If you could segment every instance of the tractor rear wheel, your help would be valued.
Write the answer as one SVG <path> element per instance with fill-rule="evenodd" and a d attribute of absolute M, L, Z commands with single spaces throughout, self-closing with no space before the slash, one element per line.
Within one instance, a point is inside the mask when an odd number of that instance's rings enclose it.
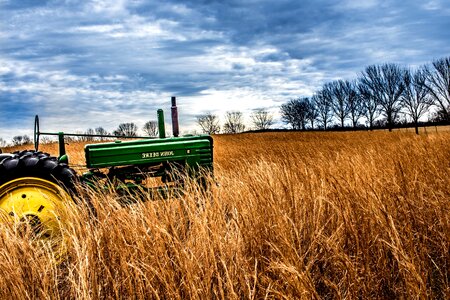
<path fill-rule="evenodd" d="M 0 161 L 0 213 L 5 214 L 4 219 L 8 219 L 15 224 L 18 233 L 26 235 L 34 240 L 48 242 L 59 256 L 64 250 L 64 243 L 62 239 L 61 224 L 65 222 L 66 204 L 72 201 L 70 194 L 74 191 L 74 184 L 77 177 L 75 172 L 65 164 L 59 163 L 57 159 L 45 153 L 33 151 L 20 151 Z"/>

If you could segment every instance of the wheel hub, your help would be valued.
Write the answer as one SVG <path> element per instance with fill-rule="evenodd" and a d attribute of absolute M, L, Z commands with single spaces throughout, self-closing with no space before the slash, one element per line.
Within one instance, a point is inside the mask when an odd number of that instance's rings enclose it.
<path fill-rule="evenodd" d="M 49 238 L 49 233 L 47 233 L 40 219 L 37 215 L 32 214 L 28 214 L 21 218 L 19 224 L 17 224 L 18 231 L 20 235 L 24 237 L 27 236 L 33 236 L 33 238 L 37 238 L 41 237 L 45 238 Z"/>
<path fill-rule="evenodd" d="M 47 241 L 56 246 L 51 248 L 59 248 L 63 243 L 62 239 L 61 226 L 65 219 L 65 204 L 71 197 L 59 186 L 49 181 L 39 178 L 29 177 L 25 177 L 10 181 L 0 186 L 0 211 L 7 215 L 7 218 L 16 225 L 17 231 L 20 235 L 29 237 L 34 240 Z"/>

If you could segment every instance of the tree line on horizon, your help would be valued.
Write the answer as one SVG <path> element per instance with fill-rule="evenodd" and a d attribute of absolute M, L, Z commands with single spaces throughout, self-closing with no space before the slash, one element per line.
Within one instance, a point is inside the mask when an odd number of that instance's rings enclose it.
<path fill-rule="evenodd" d="M 102 127 L 101 126 L 94 129 L 90 128 L 83 132 L 76 132 L 81 135 L 77 137 L 70 136 L 66 136 L 65 139 L 68 142 L 81 141 L 79 142 L 107 141 L 113 138 L 105 136 L 118 136 L 137 137 L 138 130 L 138 126 L 133 122 L 128 123 L 121 123 L 116 129 L 111 132 L 109 132 Z M 18 135 L 13 137 L 10 143 L 9 143 L 0 137 L 0 147 L 13 146 L 27 145 L 32 143 L 32 139 L 27 135 Z M 156 121 L 148 121 L 143 126 L 142 130 L 146 136 L 153 137 L 158 137 L 158 125 Z M 46 136 L 42 136 L 40 139 L 42 144 L 54 142 L 54 140 Z M 96 137 L 95 135 L 100 136 L 104 137 Z"/>
<path fill-rule="evenodd" d="M 414 70 L 391 63 L 367 66 L 356 80 L 337 80 L 326 83 L 310 97 L 301 97 L 290 100 L 280 106 L 281 120 L 293 130 L 349 128 L 387 128 L 391 131 L 400 121 L 412 123 L 417 134 L 420 119 L 426 116 L 428 121 L 446 123 L 450 122 L 450 57 L 434 60 L 430 65 L 425 65 Z M 211 134 L 224 133 L 237 133 L 242 132 L 246 129 L 242 113 L 238 111 L 228 111 L 225 116 L 225 122 L 221 127 L 218 115 L 207 113 L 197 117 L 197 122 L 203 133 Z M 255 122 L 255 113 L 252 114 L 253 130 L 268 130 L 274 122 L 273 116 L 267 110 L 259 109 L 257 114 L 264 113 L 265 118 L 270 121 L 266 123 Z M 365 118 L 366 124 L 360 122 Z"/>
<path fill-rule="evenodd" d="M 349 128 L 366 128 L 383 127 L 392 130 L 402 116 L 414 125 L 417 135 L 420 118 L 427 117 L 428 121 L 450 123 L 450 56 L 435 60 L 430 64 L 424 65 L 414 70 L 394 63 L 367 66 L 355 80 L 337 80 L 326 83 L 310 97 L 302 97 L 291 99 L 280 107 L 281 120 L 293 130 L 345 128 L 346 122 L 350 124 Z M 229 111 L 225 113 L 225 121 L 221 126 L 218 115 L 209 113 L 196 116 L 196 122 L 202 133 L 211 134 L 225 133 L 230 134 L 242 132 L 249 129 L 255 130 L 268 130 L 275 123 L 274 115 L 264 108 L 257 108 L 250 115 L 252 126 L 249 128 L 245 125 L 243 112 L 237 111 Z M 134 122 L 120 124 L 111 134 L 102 127 L 90 128 L 79 134 L 92 135 L 137 136 L 138 127 Z M 14 136 L 10 144 L 0 137 L 0 147 L 31 144 L 31 138 L 26 135 Z M 156 121 L 147 121 L 142 129 L 146 136 L 158 137 L 158 125 Z M 106 141 L 107 137 L 80 136 L 76 138 L 67 136 L 67 140 L 82 141 Z M 49 138 L 43 137 L 43 142 L 51 142 Z M 363 118 L 366 124 L 360 123 Z"/>
<path fill-rule="evenodd" d="M 242 112 L 236 111 L 230 111 L 225 114 L 226 121 L 221 129 L 217 115 L 208 114 L 197 116 L 197 123 L 200 127 L 203 133 L 216 134 L 220 132 L 227 133 L 238 133 L 248 129 L 244 123 L 244 117 Z M 77 137 L 67 136 L 64 138 L 68 142 L 82 142 L 105 141 L 111 140 L 111 137 L 97 137 L 94 135 L 105 136 L 109 135 L 119 137 L 123 136 L 132 137 L 137 137 L 139 128 L 134 122 L 120 123 L 116 130 L 109 132 L 102 127 L 90 128 L 83 132 L 76 132 L 81 135 Z M 274 122 L 274 116 L 265 109 L 255 109 L 251 116 L 253 126 L 254 125 L 253 129 L 260 130 L 264 130 L 269 129 Z M 10 143 L 0 137 L 0 147 L 26 145 L 32 143 L 32 139 L 27 135 L 18 135 L 13 137 Z M 159 135 L 158 122 L 152 120 L 145 123 L 142 129 L 145 136 L 156 137 Z M 40 138 L 42 144 L 54 142 L 54 139 L 44 136 Z"/>
<path fill-rule="evenodd" d="M 365 125 L 360 123 L 360 119 L 365 119 L 369 129 L 380 124 L 391 131 L 403 116 L 414 125 L 417 135 L 418 131 L 419 120 L 424 117 L 433 122 L 450 122 L 450 57 L 434 60 L 430 65 L 422 66 L 414 70 L 391 63 L 367 66 L 355 80 L 337 80 L 326 83 L 310 97 L 303 97 L 291 100 L 281 106 L 281 119 L 293 129 L 300 130 L 321 128 L 325 130 L 332 126 L 344 128 L 346 120 L 350 122 L 352 128 Z"/>

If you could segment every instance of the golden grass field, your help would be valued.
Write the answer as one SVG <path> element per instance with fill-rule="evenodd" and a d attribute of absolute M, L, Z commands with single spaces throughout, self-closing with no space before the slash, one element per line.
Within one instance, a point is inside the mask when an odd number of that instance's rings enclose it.
<path fill-rule="evenodd" d="M 191 186 L 187 194 L 179 200 L 152 201 L 124 207 L 118 206 L 115 194 L 101 193 L 91 195 L 98 216 L 94 221 L 84 208 L 71 205 L 73 211 L 63 229 L 68 241 L 67 253 L 61 263 L 55 263 L 50 252 L 42 250 L 28 240 L 15 236 L 10 224 L 0 224 L 0 299 L 56 299 L 60 298 L 93 299 L 415 299 L 450 299 L 450 132 L 446 131 L 417 136 L 410 132 L 377 132 L 347 132 L 265 133 L 214 136 L 215 148 L 215 174 L 218 185 L 213 188 L 212 194 L 206 194 Z M 70 144 L 68 149 L 72 163 L 83 164 L 83 144 Z M 43 150 L 57 155 L 57 145 L 45 145 Z"/>

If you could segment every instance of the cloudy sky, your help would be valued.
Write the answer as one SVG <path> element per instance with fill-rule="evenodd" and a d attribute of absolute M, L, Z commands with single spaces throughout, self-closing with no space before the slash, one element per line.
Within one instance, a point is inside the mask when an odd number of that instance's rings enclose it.
<path fill-rule="evenodd" d="M 195 116 L 206 111 L 222 115 L 229 110 L 241 110 L 248 116 L 253 108 L 267 108 L 277 114 L 280 105 L 294 97 L 309 96 L 325 82 L 339 78 L 352 79 L 367 65 L 394 62 L 414 67 L 450 54 L 450 0 L 346 0 L 342 1 L 324 0 L 307 1 L 293 0 L 205 0 L 201 1 L 99 0 L 86 1 L 68 0 L 0 0 L 0 137 L 8 139 L 17 134 L 32 134 L 33 115 L 40 114 L 42 130 L 49 131 L 84 131 L 88 128 L 102 126 L 108 130 L 114 130 L 120 122 L 134 122 L 141 126 L 148 120 L 156 119 L 156 108 L 164 108 L 167 116 L 170 109 L 170 95 L 178 96 L 182 131 L 196 130 Z"/>

